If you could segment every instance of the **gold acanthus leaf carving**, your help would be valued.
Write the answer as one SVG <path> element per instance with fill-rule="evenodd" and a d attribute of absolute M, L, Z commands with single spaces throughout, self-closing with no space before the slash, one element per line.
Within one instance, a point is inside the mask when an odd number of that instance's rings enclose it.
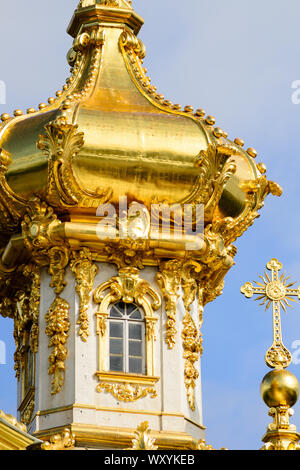
<path fill-rule="evenodd" d="M 128 383 L 124 384 L 117 384 L 101 383 L 97 385 L 96 390 L 99 392 L 105 391 L 111 394 L 118 400 L 126 402 L 134 402 L 149 395 L 153 398 L 157 398 L 157 393 L 155 389 L 148 387 L 144 387 L 137 385 Z"/>
<path fill-rule="evenodd" d="M 64 280 L 65 274 L 65 270 L 68 264 L 69 260 L 69 248 L 65 246 L 54 246 L 48 251 L 49 263 L 49 273 L 52 278 L 50 285 L 54 290 L 54 291 L 58 296 L 63 291 L 67 281 Z"/>
<path fill-rule="evenodd" d="M 18 228 L 20 224 L 20 220 L 26 209 L 26 201 L 12 191 L 8 184 L 5 176 L 8 170 L 8 168 L 11 162 L 11 156 L 9 152 L 0 147 L 0 225 L 1 231 L 8 232 L 15 232 Z"/>
<path fill-rule="evenodd" d="M 181 272 L 182 262 L 175 260 L 164 262 L 160 265 L 160 272 L 156 275 L 156 280 L 161 290 L 165 300 L 165 309 L 167 318 L 166 325 L 166 342 L 169 348 L 173 349 L 177 332 L 176 325 L 176 313 L 177 301 L 179 297 L 179 289 L 181 282 Z"/>
<path fill-rule="evenodd" d="M 135 437 L 132 442 L 132 447 L 125 450 L 157 450 L 158 448 L 159 447 L 155 445 L 155 439 L 150 437 L 150 433 L 149 424 L 148 422 L 142 422 L 137 428 L 135 432 Z"/>
<path fill-rule="evenodd" d="M 46 451 L 55 450 L 71 450 L 74 448 L 75 444 L 75 437 L 72 433 L 71 430 L 66 428 L 63 432 L 63 433 L 52 436 L 49 441 L 44 442 L 41 446 L 41 450 L 48 450 Z"/>
<path fill-rule="evenodd" d="M 67 118 L 63 116 L 58 116 L 56 120 L 44 126 L 45 134 L 40 135 L 36 146 L 48 157 L 48 178 L 46 199 L 53 207 L 70 207 L 75 206 L 87 200 L 95 207 L 106 202 L 110 199 L 112 193 L 111 189 L 96 193 L 92 193 L 83 188 L 81 188 L 73 172 L 72 161 L 82 148 L 84 144 L 84 136 L 83 132 L 78 132 L 78 125 L 74 125 L 67 122 Z"/>
<path fill-rule="evenodd" d="M 22 228 L 22 234 L 24 238 L 24 242 L 26 247 L 31 253 L 37 264 L 44 266 L 49 263 L 48 249 L 57 244 L 57 240 L 53 239 L 51 234 L 54 228 L 61 224 L 56 215 L 53 208 L 37 197 L 33 197 L 28 201 L 26 213 L 21 224 Z"/>
<path fill-rule="evenodd" d="M 89 323 L 88 310 L 90 302 L 90 296 L 93 286 L 96 274 L 98 273 L 98 266 L 92 262 L 92 255 L 89 249 L 84 248 L 78 252 L 73 252 L 70 267 L 71 270 L 75 276 L 76 280 L 76 291 L 79 297 L 80 304 L 79 307 L 79 315 L 77 323 L 80 327 L 79 331 L 79 335 L 84 343 L 90 334 L 89 329 Z"/>
<path fill-rule="evenodd" d="M 49 342 L 48 347 L 53 349 L 49 357 L 49 366 L 48 371 L 49 375 L 53 375 L 51 394 L 55 394 L 59 392 L 64 384 L 65 374 L 65 363 L 68 353 L 66 345 L 67 339 L 69 335 L 70 324 L 69 311 L 70 307 L 67 301 L 59 297 L 56 297 L 45 317 L 45 319 L 47 326 L 45 331 L 47 336 L 49 337 Z"/>
<path fill-rule="evenodd" d="M 191 450 L 210 451 L 215 451 L 216 449 L 212 446 L 207 444 L 205 440 L 203 439 L 202 439 L 194 443 L 193 444 Z M 223 448 L 219 449 L 223 451 L 225 451 L 229 449 Z"/>
<path fill-rule="evenodd" d="M 235 147 L 225 143 L 222 145 L 212 146 L 206 151 L 201 151 L 198 159 L 196 165 L 199 169 L 199 178 L 198 189 L 195 202 L 204 204 L 204 213 L 206 221 L 211 221 L 218 205 L 225 187 L 228 181 L 236 171 L 236 163 L 233 157 L 237 154 Z"/>

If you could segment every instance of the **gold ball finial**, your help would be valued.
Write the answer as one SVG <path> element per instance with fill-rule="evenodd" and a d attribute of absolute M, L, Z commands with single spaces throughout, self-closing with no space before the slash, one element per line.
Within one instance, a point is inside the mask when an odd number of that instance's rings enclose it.
<path fill-rule="evenodd" d="M 262 382 L 260 392 L 261 390 L 261 395 L 266 405 L 270 408 L 281 406 L 286 406 L 291 407 L 297 402 L 299 394 L 299 383 L 296 377 L 290 372 L 284 369 L 274 369 L 265 376 Z"/>

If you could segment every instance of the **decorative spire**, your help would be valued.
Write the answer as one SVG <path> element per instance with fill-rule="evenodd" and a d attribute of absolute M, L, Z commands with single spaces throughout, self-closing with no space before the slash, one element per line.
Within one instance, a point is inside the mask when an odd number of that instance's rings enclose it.
<path fill-rule="evenodd" d="M 299 394 L 299 384 L 297 378 L 291 373 L 285 369 L 290 365 L 292 358 L 291 354 L 283 344 L 282 340 L 280 310 L 281 306 L 286 312 L 286 307 L 291 307 L 288 301 L 295 301 L 293 297 L 300 299 L 300 287 L 297 289 L 292 288 L 296 283 L 288 283 L 289 277 L 286 277 L 284 272 L 279 279 L 279 272 L 283 266 L 277 259 L 273 259 L 267 264 L 267 268 L 271 273 L 271 278 L 265 270 L 265 276 L 259 276 L 264 283 L 255 281 L 256 286 L 249 282 L 242 286 L 241 291 L 247 298 L 251 298 L 254 294 L 258 297 L 254 300 L 262 300 L 261 306 L 266 304 L 266 311 L 273 303 L 273 344 L 268 350 L 265 357 L 266 364 L 273 370 L 264 377 L 261 386 L 261 394 L 264 401 L 269 408 L 269 416 L 273 416 L 273 422 L 268 426 L 267 431 L 262 440 L 265 444 L 261 450 L 300 450 L 300 445 L 299 443 L 300 435 L 297 431 L 295 425 L 290 424 L 289 419 L 294 413 L 291 408 L 297 401 Z"/>
<path fill-rule="evenodd" d="M 121 25 L 127 24 L 137 35 L 144 22 L 142 18 L 135 12 L 132 6 L 132 2 L 128 0 L 80 0 L 77 8 L 75 11 L 68 28 L 68 33 L 75 38 L 80 31 L 96 24 L 105 24 L 117 23 Z"/>
<path fill-rule="evenodd" d="M 82 0 L 79 3 L 78 8 L 82 8 L 95 5 L 99 5 L 108 7 L 127 8 L 131 8 L 132 4 L 132 0 Z"/>

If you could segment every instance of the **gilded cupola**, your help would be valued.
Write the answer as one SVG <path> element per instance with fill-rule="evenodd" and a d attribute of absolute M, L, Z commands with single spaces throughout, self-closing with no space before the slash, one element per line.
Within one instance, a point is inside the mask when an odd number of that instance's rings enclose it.
<path fill-rule="evenodd" d="M 226 244 L 230 243 L 252 223 L 268 192 L 279 195 L 280 188 L 266 180 L 264 166 L 255 164 L 256 153 L 254 149 L 244 150 L 242 139 L 228 140 L 226 132 L 216 126 L 215 119 L 199 108 L 195 113 L 191 106 L 182 107 L 164 98 L 151 83 L 143 64 L 145 56 L 145 46 L 137 36 L 144 20 L 135 12 L 130 2 L 122 1 L 81 0 L 68 27 L 68 33 L 75 38 L 67 57 L 72 71 L 65 85 L 37 109 L 31 108 L 25 113 L 16 109 L 13 117 L 3 113 L 0 128 L 2 203 L 1 230 L 7 234 L 17 230 L 30 198 L 34 195 L 42 198 L 67 220 L 78 214 L 94 214 L 97 207 L 108 202 L 116 205 L 122 196 L 126 196 L 129 202 L 136 201 L 145 205 L 149 211 L 152 203 L 183 204 L 204 204 L 205 224 L 221 224 Z"/>

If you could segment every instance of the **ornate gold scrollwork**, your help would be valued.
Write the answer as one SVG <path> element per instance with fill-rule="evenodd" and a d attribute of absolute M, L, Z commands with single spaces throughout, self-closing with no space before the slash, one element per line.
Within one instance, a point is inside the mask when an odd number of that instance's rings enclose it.
<path fill-rule="evenodd" d="M 104 390 L 109 393 L 113 395 L 117 400 L 127 402 L 133 402 L 145 397 L 148 395 L 150 395 L 152 399 L 157 397 L 157 393 L 154 388 L 146 387 L 146 388 L 142 386 L 128 383 L 124 384 L 117 384 L 101 383 L 97 385 L 96 390 L 100 392 Z"/>
<path fill-rule="evenodd" d="M 87 341 L 89 334 L 89 323 L 88 310 L 90 299 L 91 290 L 92 290 L 95 277 L 98 271 L 98 266 L 92 262 L 92 255 L 89 249 L 84 248 L 78 252 L 73 252 L 70 267 L 71 270 L 75 276 L 76 280 L 76 291 L 79 297 L 80 304 L 79 307 L 79 315 L 77 323 L 80 327 L 79 331 L 79 335 L 84 342 Z"/>
<path fill-rule="evenodd" d="M 59 392 L 64 384 L 65 372 L 65 362 L 68 352 L 66 345 L 70 326 L 69 311 L 69 305 L 67 301 L 57 296 L 55 300 L 52 304 L 45 317 L 47 325 L 45 332 L 49 339 L 49 348 L 53 348 L 49 358 L 49 363 L 50 363 L 48 371 L 49 375 L 53 375 L 51 394 L 55 394 Z"/>
<path fill-rule="evenodd" d="M 64 382 L 65 360 L 67 356 L 66 340 L 67 340 L 70 323 L 69 316 L 69 303 L 60 296 L 66 284 L 64 277 L 66 268 L 69 262 L 69 249 L 68 245 L 57 241 L 52 235 L 53 228 L 61 224 L 52 208 L 37 198 L 33 198 L 28 204 L 27 212 L 22 223 L 22 231 L 26 247 L 30 250 L 33 258 L 38 265 L 43 266 L 49 265 L 49 273 L 51 276 L 51 281 L 50 285 L 57 296 L 51 305 L 45 317 L 47 323 L 46 334 L 50 337 L 49 346 L 53 348 L 52 352 L 49 357 L 49 375 L 54 374 L 51 393 L 59 393 Z"/>
<path fill-rule="evenodd" d="M 161 300 L 159 295 L 150 285 L 146 280 L 139 278 L 139 269 L 126 267 L 119 270 L 119 276 L 111 278 L 110 280 L 105 282 L 96 289 L 94 293 L 94 302 L 100 305 L 96 313 L 97 323 L 97 332 L 99 336 L 99 367 L 100 371 L 106 371 L 107 343 L 107 321 L 109 306 L 113 303 L 120 301 L 127 303 L 131 303 L 135 302 L 138 306 L 142 307 L 145 313 L 146 333 L 146 366 L 148 376 L 154 376 L 154 354 L 155 326 L 157 319 L 153 312 L 161 307 Z M 146 389 L 141 387 L 135 388 L 134 384 L 130 384 L 130 390 L 136 393 L 129 393 L 129 397 L 133 400 L 141 398 L 146 391 L 154 396 L 154 389 Z M 108 387 L 106 385 L 102 387 L 101 384 L 97 388 L 98 392 L 103 388 L 112 393 L 117 390 L 124 390 L 124 387 L 120 389 L 113 384 Z M 108 289 L 109 291 L 105 296 L 105 293 Z"/>
<path fill-rule="evenodd" d="M 177 301 L 179 297 L 178 291 L 181 283 L 181 271 L 182 262 L 176 260 L 172 260 L 167 262 L 163 262 L 160 266 L 160 272 L 157 274 L 156 279 L 160 287 L 162 292 L 165 299 L 165 309 L 167 318 L 166 325 L 166 342 L 171 350 L 175 344 L 175 339 L 177 331 L 176 326 L 176 313 Z"/>
<path fill-rule="evenodd" d="M 63 432 L 63 433 L 52 436 L 49 441 L 44 442 L 41 446 L 41 450 L 48 450 L 46 451 L 55 450 L 71 450 L 74 448 L 75 444 L 75 436 L 73 435 L 71 430 L 66 428 Z"/>
<path fill-rule="evenodd" d="M 111 196 L 111 190 L 101 191 L 98 193 L 91 193 L 85 189 L 81 188 L 74 174 L 72 166 L 72 161 L 84 145 L 84 134 L 78 131 L 78 125 L 69 124 L 65 117 L 59 117 L 45 126 L 45 134 L 39 136 L 37 143 L 37 147 L 48 157 L 48 179 L 46 199 L 51 205 L 61 207 L 67 207 L 76 206 L 86 200 L 95 207 L 108 201 Z"/>
<path fill-rule="evenodd" d="M 5 175 L 11 162 L 11 155 L 6 151 L 2 148 L 0 148 L 0 225 L 1 229 L 5 232 L 14 232 L 19 226 L 20 220 L 25 211 L 26 207 L 26 201 L 19 196 L 13 192 L 7 183 Z"/>
<path fill-rule="evenodd" d="M 199 352 L 201 356 L 203 351 L 202 344 L 202 338 L 201 333 L 199 334 L 194 321 L 190 313 L 192 303 L 195 301 L 197 293 L 197 283 L 192 273 L 198 274 L 201 270 L 201 265 L 193 261 L 187 261 L 182 268 L 182 277 L 183 299 L 186 311 L 183 321 L 182 337 L 183 341 L 185 365 L 184 371 L 185 377 L 184 381 L 187 389 L 187 395 L 190 408 L 194 411 L 195 409 L 195 398 L 194 394 L 195 382 L 199 377 L 199 373 L 196 369 L 194 363 L 199 360 Z"/>

